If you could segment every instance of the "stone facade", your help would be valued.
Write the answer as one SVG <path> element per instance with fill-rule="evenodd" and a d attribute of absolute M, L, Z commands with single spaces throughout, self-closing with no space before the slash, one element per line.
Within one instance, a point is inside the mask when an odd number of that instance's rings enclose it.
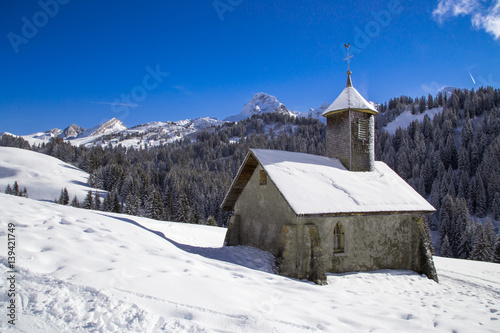
<path fill-rule="evenodd" d="M 268 179 L 266 185 L 261 185 L 260 175 L 263 168 L 259 165 L 255 170 L 236 202 L 234 208 L 234 214 L 230 222 L 230 226 L 226 238 L 225 245 L 246 245 L 256 247 L 274 254 L 278 253 L 278 248 L 282 229 L 284 225 L 295 219 L 295 215 L 286 201 L 285 201 L 272 180 Z"/>
<path fill-rule="evenodd" d="M 327 116 L 327 157 L 334 158 L 338 158 L 348 170 L 355 171 L 369 171 L 373 170 L 374 152 L 374 116 L 369 113 L 351 110 L 339 112 Z"/>

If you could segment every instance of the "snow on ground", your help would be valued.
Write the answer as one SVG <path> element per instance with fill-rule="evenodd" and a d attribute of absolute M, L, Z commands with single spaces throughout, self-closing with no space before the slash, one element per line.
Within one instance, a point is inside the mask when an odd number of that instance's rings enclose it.
<path fill-rule="evenodd" d="M 87 182 L 89 174 L 71 165 L 53 157 L 43 154 L 23 149 L 7 147 L 0 147 L 0 189 L 3 193 L 8 184 L 12 185 L 16 180 L 21 189 L 27 188 L 29 197 L 38 200 L 53 200 L 59 198 L 60 194 L 62 188 L 67 188 L 71 200 L 76 195 L 81 203 L 89 190 L 97 191 L 102 194 L 104 191 L 95 189 L 88 186 Z"/>
<path fill-rule="evenodd" d="M 395 133 L 397 129 L 401 127 L 401 128 L 406 129 L 411 122 L 417 120 L 422 122 L 426 114 L 432 121 L 435 115 L 443 111 L 443 107 L 439 107 L 428 110 L 424 113 L 416 115 L 412 114 L 411 111 L 406 111 L 402 113 L 391 122 L 386 125 L 384 129 L 390 133 L 391 135 Z"/>
<path fill-rule="evenodd" d="M 250 247 L 221 247 L 226 230 L 222 228 L 155 221 L 143 218 L 79 209 L 2 194 L 0 201 L 0 331 L 5 332 L 317 332 L 500 332 L 500 265 L 435 257 L 441 284 L 409 271 L 387 270 L 359 273 L 329 274 L 327 287 L 272 274 L 273 255 Z M 12 327 L 6 321 L 6 307 L 9 300 L 6 290 L 8 222 L 16 225 L 16 299 L 18 310 L 16 326 Z"/>

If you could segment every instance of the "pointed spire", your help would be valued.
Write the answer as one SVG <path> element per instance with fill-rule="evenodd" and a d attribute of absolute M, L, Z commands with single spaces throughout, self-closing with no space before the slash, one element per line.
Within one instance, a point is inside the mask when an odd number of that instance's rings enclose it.
<path fill-rule="evenodd" d="M 352 72 L 349 70 L 348 69 L 347 74 L 348 75 L 346 87 L 353 87 L 351 77 Z"/>

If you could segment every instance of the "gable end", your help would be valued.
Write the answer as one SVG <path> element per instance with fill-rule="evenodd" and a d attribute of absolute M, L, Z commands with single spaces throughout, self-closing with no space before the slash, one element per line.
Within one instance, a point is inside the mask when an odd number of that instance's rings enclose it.
<path fill-rule="evenodd" d="M 240 195 L 243 190 L 250 179 L 253 173 L 259 164 L 259 163 L 255 156 L 250 152 L 249 152 L 245 160 L 239 170 L 237 175 L 234 180 L 221 206 L 224 211 L 234 211 L 234 206 Z"/>

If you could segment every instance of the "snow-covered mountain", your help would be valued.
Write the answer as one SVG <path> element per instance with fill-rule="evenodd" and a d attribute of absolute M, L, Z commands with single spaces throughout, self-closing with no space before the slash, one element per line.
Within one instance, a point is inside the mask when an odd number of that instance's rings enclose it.
<path fill-rule="evenodd" d="M 95 136 L 109 135 L 112 134 L 126 130 L 127 128 L 123 123 L 122 121 L 116 118 L 113 118 L 95 127 L 85 131 L 81 134 L 82 137 Z"/>
<path fill-rule="evenodd" d="M 324 123 L 326 123 L 326 118 L 322 116 L 322 114 L 329 106 L 329 104 L 325 102 L 324 104 L 319 107 L 315 109 L 311 108 L 307 113 L 302 113 L 301 116 L 320 120 L 321 121 Z"/>
<path fill-rule="evenodd" d="M 273 113 L 288 114 L 293 116 L 297 116 L 301 113 L 297 112 L 288 110 L 286 106 L 278 101 L 276 97 L 262 92 L 261 92 L 254 95 L 252 99 L 244 106 L 242 112 L 239 114 L 228 117 L 223 120 L 227 121 L 234 122 L 249 118 L 254 115 L 259 115 L 265 113 Z"/>
<path fill-rule="evenodd" d="M 161 145 L 184 138 L 201 130 L 205 130 L 221 126 L 227 122 L 236 122 L 249 118 L 254 115 L 258 115 L 266 113 L 275 113 L 286 114 L 296 117 L 308 117 L 327 122 L 321 115 L 330 104 L 325 103 L 316 109 L 311 109 L 307 112 L 302 113 L 290 110 L 274 96 L 262 92 L 254 95 L 252 99 L 244 106 L 242 112 L 236 115 L 228 117 L 224 120 L 208 117 L 175 121 L 156 121 L 127 128 L 120 119 L 113 118 L 87 130 L 75 124 L 71 125 L 63 130 L 56 128 L 48 131 L 22 136 L 26 141 L 36 145 L 47 143 L 53 138 L 59 137 L 76 146 L 93 146 L 98 145 L 105 146 L 110 144 L 114 146 L 120 144 L 125 147 L 143 148 Z"/>
<path fill-rule="evenodd" d="M 207 129 L 223 125 L 226 122 L 209 117 L 205 117 L 192 120 L 188 119 L 176 121 L 159 122 L 161 121 L 152 122 L 135 126 L 129 129 L 125 126 L 121 120 L 113 118 L 87 130 L 74 124 L 70 126 L 63 131 L 59 129 L 53 129 L 49 131 L 22 136 L 26 140 L 31 144 L 37 144 L 48 143 L 51 138 L 59 137 L 76 146 L 85 145 L 83 146 L 107 145 L 109 144 L 116 145 L 120 144 L 125 147 L 132 147 L 136 148 L 150 146 L 155 146 L 181 139 L 187 135 L 193 134 L 200 130 Z"/>
<path fill-rule="evenodd" d="M 222 125 L 226 122 L 209 117 L 205 117 L 192 120 L 188 119 L 172 122 L 174 121 L 160 122 L 161 121 L 152 122 L 136 126 L 119 133 L 120 135 L 109 139 L 106 144 L 110 144 L 115 145 L 120 144 L 125 147 L 135 147 L 133 148 L 158 146 L 181 139 L 186 136 L 197 133 L 198 131 L 217 127 Z"/>
<path fill-rule="evenodd" d="M 65 138 L 73 138 L 78 136 L 85 131 L 85 128 L 75 125 L 77 124 L 72 124 L 63 131 L 64 137 Z"/>

